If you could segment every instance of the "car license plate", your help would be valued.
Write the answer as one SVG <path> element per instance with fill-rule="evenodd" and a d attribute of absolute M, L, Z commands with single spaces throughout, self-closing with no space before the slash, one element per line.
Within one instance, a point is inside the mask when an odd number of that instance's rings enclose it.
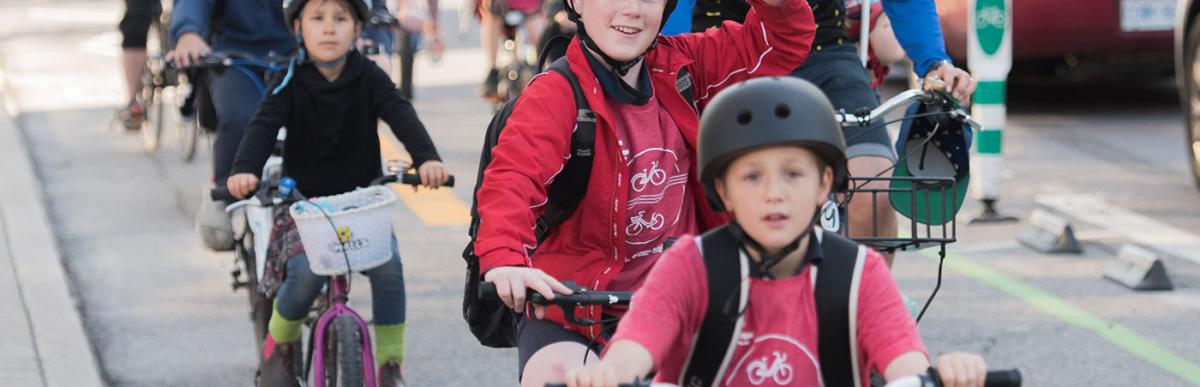
<path fill-rule="evenodd" d="M 1169 31 L 1174 29 L 1176 0 L 1120 0 L 1120 23 L 1122 32 Z"/>

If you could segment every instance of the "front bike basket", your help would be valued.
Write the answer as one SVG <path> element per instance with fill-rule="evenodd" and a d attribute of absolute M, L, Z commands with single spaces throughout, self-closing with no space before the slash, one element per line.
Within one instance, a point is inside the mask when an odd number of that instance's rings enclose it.
<path fill-rule="evenodd" d="M 952 177 L 928 177 L 895 176 L 891 177 L 850 177 L 850 189 L 837 195 L 838 209 L 843 220 L 839 226 L 837 231 L 855 241 L 885 253 L 945 245 L 956 241 L 957 222 L 952 217 L 942 224 L 927 224 L 898 215 L 897 236 L 879 236 L 880 220 L 877 214 L 871 211 L 870 216 L 872 227 L 868 235 L 850 235 L 847 218 L 856 214 L 850 214 L 848 205 L 851 198 L 869 202 L 874 209 L 881 202 L 885 203 L 889 201 L 885 195 L 896 195 L 910 197 L 907 204 L 892 202 L 892 206 L 907 205 L 908 213 L 915 214 L 925 213 L 927 219 L 930 213 L 941 209 L 942 213 L 951 213 L 958 208 L 957 195 L 949 194 L 957 190 L 958 182 Z M 892 184 L 900 181 L 907 184 Z M 884 188 L 867 187 L 868 185 Z"/>

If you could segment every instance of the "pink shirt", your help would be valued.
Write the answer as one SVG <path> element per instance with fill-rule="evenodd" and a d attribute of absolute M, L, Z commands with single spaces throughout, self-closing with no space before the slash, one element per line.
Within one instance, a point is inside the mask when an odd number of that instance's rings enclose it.
<path fill-rule="evenodd" d="M 622 271 L 609 283 L 608 290 L 625 291 L 637 289 L 654 263 L 663 252 L 663 244 L 667 238 L 697 233 L 694 197 L 687 185 L 693 162 L 692 153 L 679 128 L 657 98 L 652 98 L 642 106 L 610 102 L 619 146 L 628 171 L 620 176 L 629 192 L 627 206 L 628 218 L 620 230 L 625 238 L 623 253 L 625 261 Z"/>
<path fill-rule="evenodd" d="M 752 279 L 742 328 L 737 334 L 737 345 L 718 386 L 820 386 L 817 322 L 810 266 L 799 275 L 774 281 Z M 708 292 L 705 266 L 694 238 L 690 236 L 682 239 L 663 255 L 636 296 L 630 309 L 623 318 L 612 341 L 629 339 L 650 350 L 657 371 L 656 382 L 677 383 L 707 310 Z M 865 386 L 871 369 L 883 370 L 896 357 L 909 352 L 925 352 L 914 322 L 907 312 L 893 279 L 878 252 L 869 251 L 863 271 L 857 311 L 858 351 Z"/>

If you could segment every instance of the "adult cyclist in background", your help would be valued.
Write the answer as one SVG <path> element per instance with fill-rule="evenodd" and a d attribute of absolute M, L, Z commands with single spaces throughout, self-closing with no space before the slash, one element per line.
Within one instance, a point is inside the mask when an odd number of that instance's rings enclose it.
<path fill-rule="evenodd" d="M 274 55 L 289 55 L 295 50 L 296 42 L 283 19 L 284 0 L 245 0 L 229 1 L 207 0 L 177 0 L 172 13 L 171 34 L 176 44 L 174 50 L 167 55 L 167 60 L 181 66 L 189 65 L 215 50 L 234 50 L 258 56 Z M 263 97 L 254 82 L 248 75 L 238 71 L 212 72 L 207 80 L 217 121 L 213 153 L 213 184 L 222 186 L 229 176 L 235 154 L 243 136 L 243 131 Z M 232 250 L 233 240 L 231 220 L 224 210 L 225 203 L 211 201 L 205 188 L 196 217 L 196 229 L 206 247 L 218 251 Z"/>
<path fill-rule="evenodd" d="M 873 109 L 880 104 L 878 94 L 871 86 L 855 46 L 846 33 L 845 0 L 807 0 L 813 11 L 818 27 L 809 59 L 792 74 L 814 83 L 829 97 L 834 107 L 852 113 Z M 977 82 L 965 71 L 954 66 L 946 52 L 934 0 L 883 0 L 883 6 L 898 41 L 913 63 L 913 70 L 918 76 L 943 79 L 953 96 L 964 103 L 968 102 Z M 881 128 L 855 127 L 845 129 L 850 176 L 869 177 L 887 174 L 897 160 L 887 132 Z M 896 214 L 884 192 L 876 201 L 873 209 L 871 195 L 860 195 L 850 201 L 848 225 L 851 236 L 876 236 L 888 237 L 896 235 Z M 693 13 L 693 32 L 720 26 L 725 21 L 742 22 L 748 10 L 745 0 L 697 0 Z M 866 188 L 887 189 L 887 182 L 877 181 L 865 185 Z M 893 256 L 887 253 L 884 257 L 890 268 Z M 877 233 L 872 235 L 873 220 L 877 221 Z"/>
<path fill-rule="evenodd" d="M 548 190 L 570 157 L 572 132 L 580 115 L 569 80 L 555 71 L 536 76 L 513 106 L 476 194 L 476 206 L 480 221 L 473 244 L 484 280 L 494 284 L 503 303 L 522 314 L 515 331 L 523 386 L 541 386 L 557 372 L 577 367 L 612 331 L 599 325 L 583 326 L 568 324 L 559 308 L 524 314 L 527 288 L 553 299 L 554 292 L 571 293 L 559 280 L 575 282 L 592 290 L 633 291 L 639 288 L 663 250 L 674 238 L 707 230 L 726 221 L 705 205 L 695 165 L 698 109 L 729 84 L 753 77 L 785 75 L 803 63 L 816 27 L 807 3 L 800 0 L 753 0 L 746 27 L 735 23 L 705 33 L 660 37 L 661 25 L 676 0 L 563 0 L 578 33 L 567 48 L 566 61 L 595 117 L 594 146 L 586 194 L 573 212 L 538 245 L 533 226 L 549 200 Z M 624 314 L 624 309 L 592 307 L 575 311 L 576 316 L 609 324 Z"/>
<path fill-rule="evenodd" d="M 500 39 L 504 26 L 503 15 L 498 15 L 491 11 L 497 5 L 503 3 L 508 9 L 517 10 L 527 14 L 524 25 L 526 33 L 526 44 L 535 45 L 541 41 L 541 35 L 545 29 L 545 21 L 541 13 L 542 0 L 476 0 L 476 14 L 479 18 L 480 24 L 480 36 L 484 59 L 484 66 L 487 72 L 480 90 L 480 95 L 487 100 L 494 101 L 498 99 L 499 72 L 496 66 Z"/>
<path fill-rule="evenodd" d="M 141 75 L 148 59 L 146 48 L 149 28 L 154 17 L 158 17 L 154 3 L 161 0 L 125 0 L 125 10 L 123 17 L 118 26 L 122 36 L 121 50 L 121 59 L 123 74 L 126 84 L 127 105 L 118 113 L 126 130 L 138 130 L 145 118 L 145 108 L 137 96 L 142 87 Z"/>

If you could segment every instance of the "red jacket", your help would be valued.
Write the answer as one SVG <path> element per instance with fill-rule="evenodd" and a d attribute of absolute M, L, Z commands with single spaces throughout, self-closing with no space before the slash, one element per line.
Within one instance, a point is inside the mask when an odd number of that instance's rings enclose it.
<path fill-rule="evenodd" d="M 628 188 L 623 186 L 626 160 L 619 150 L 610 108 L 577 38 L 568 47 L 567 60 L 597 117 L 593 164 L 587 192 L 572 216 L 553 230 L 531 258 L 525 250 L 535 244 L 534 225 L 547 199 L 547 189 L 568 158 L 576 111 L 571 89 L 565 78 L 552 72 L 535 77 L 517 102 L 495 147 L 476 200 L 481 222 L 474 246 L 483 272 L 502 266 L 530 266 L 541 270 L 561 281 L 571 280 L 588 289 L 604 289 L 623 266 L 623 230 L 626 225 Z M 695 95 L 701 108 L 723 87 L 752 77 L 789 74 L 806 59 L 816 29 L 807 1 L 793 0 L 780 7 L 768 7 L 759 0 L 750 0 L 755 10 L 746 17 L 745 26 L 732 22 L 702 33 L 657 38 L 657 45 L 645 56 L 655 95 L 672 117 L 695 155 L 700 118 L 676 88 L 676 73 L 687 65 L 693 78 Z M 697 173 L 694 167 L 689 187 L 694 195 L 700 232 L 724 223 L 725 219 L 708 208 Z M 576 317 L 599 320 L 600 307 L 576 310 Z M 599 326 L 570 328 L 592 339 L 599 334 Z M 563 324 L 562 313 L 553 307 L 546 318 Z"/>

